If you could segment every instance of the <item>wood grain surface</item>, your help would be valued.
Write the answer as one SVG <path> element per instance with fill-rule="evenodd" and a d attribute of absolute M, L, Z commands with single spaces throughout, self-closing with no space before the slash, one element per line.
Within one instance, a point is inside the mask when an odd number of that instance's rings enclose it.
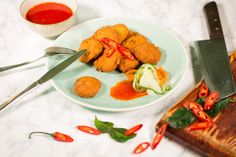
<path fill-rule="evenodd" d="M 189 131 L 186 129 L 175 129 L 168 126 L 165 136 L 186 147 L 204 156 L 215 157 L 236 157 L 236 103 L 230 103 L 225 110 L 218 114 L 214 119 L 215 125 L 211 128 L 203 130 Z M 187 100 L 194 101 L 197 99 L 199 88 L 203 81 L 201 81 L 190 91 L 180 101 L 175 104 L 170 108 L 156 125 L 157 130 L 162 124 L 167 122 L 168 118 Z M 236 51 L 230 56 L 231 68 L 235 82 L 236 80 Z M 232 96 L 236 98 L 236 94 Z"/>

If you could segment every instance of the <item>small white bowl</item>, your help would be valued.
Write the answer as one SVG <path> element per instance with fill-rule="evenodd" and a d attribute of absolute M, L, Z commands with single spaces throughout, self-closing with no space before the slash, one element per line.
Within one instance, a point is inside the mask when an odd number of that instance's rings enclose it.
<path fill-rule="evenodd" d="M 20 7 L 20 13 L 26 23 L 29 27 L 31 29 L 35 32 L 47 38 L 55 38 L 70 28 L 76 24 L 77 20 L 76 13 L 77 15 L 77 1 L 75 0 L 23 0 Z M 26 19 L 26 15 L 29 9 L 30 9 L 36 5 L 43 3 L 45 3 L 46 2 L 54 2 L 63 4 L 72 9 L 73 15 L 67 19 L 61 22 L 53 24 L 40 24 L 34 23 Z"/>

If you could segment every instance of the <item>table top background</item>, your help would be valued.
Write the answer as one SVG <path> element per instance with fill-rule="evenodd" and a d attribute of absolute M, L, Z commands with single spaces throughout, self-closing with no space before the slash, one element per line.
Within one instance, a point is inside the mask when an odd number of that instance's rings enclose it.
<path fill-rule="evenodd" d="M 2 157 L 55 157 L 79 156 L 90 157 L 124 157 L 133 156 L 132 151 L 137 144 L 146 141 L 151 141 L 155 133 L 155 125 L 165 111 L 170 106 L 182 96 L 201 79 L 200 71 L 196 59 L 191 55 L 192 49 L 190 48 L 195 40 L 208 39 L 208 34 L 205 19 L 202 11 L 203 5 L 210 1 L 208 0 L 121 0 L 79 0 L 78 15 L 79 23 L 95 18 L 102 17 L 138 17 L 164 26 L 176 34 L 184 44 L 190 60 L 185 78 L 178 92 L 174 93 L 167 99 L 161 102 L 150 107 L 129 112 L 114 113 L 106 112 L 100 112 L 84 108 L 68 100 L 53 88 L 50 82 L 43 85 L 15 103 L 4 111 L 0 113 L 0 152 Z M 53 40 L 49 40 L 41 37 L 27 28 L 19 13 L 20 0 L 0 0 L 0 66 L 7 65 L 33 59 L 43 54 L 43 50 L 49 46 L 53 45 Z M 39 78 L 46 70 L 44 65 L 45 59 L 32 65 L 6 72 L 0 74 L 0 102 L 2 102 L 15 93 L 20 91 L 28 85 Z M 119 143 L 115 142 L 107 135 L 103 135 L 96 137 L 82 133 L 76 130 L 75 126 L 79 124 L 93 125 L 93 119 L 96 114 L 100 119 L 113 122 L 118 126 L 127 128 L 142 122 L 144 126 L 136 138 L 125 143 Z M 219 7 L 222 24 L 229 52 L 236 48 L 236 0 L 217 0 Z M 138 156 L 156 156 L 163 157 L 167 156 L 178 157 L 197 157 L 198 155 L 176 143 L 164 138 L 156 150 L 149 149 L 144 153 Z M 71 144 L 56 142 L 47 138 L 36 136 L 29 141 L 28 136 L 29 132 L 38 130 L 51 132 L 60 131 L 72 135 L 76 141 Z M 164 106 L 160 109 L 156 110 L 155 105 Z"/>

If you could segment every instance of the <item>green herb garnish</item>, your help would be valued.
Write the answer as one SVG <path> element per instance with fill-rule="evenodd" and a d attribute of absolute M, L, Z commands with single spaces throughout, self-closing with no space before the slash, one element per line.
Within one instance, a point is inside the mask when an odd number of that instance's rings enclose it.
<path fill-rule="evenodd" d="M 207 111 L 205 111 L 209 116 L 213 118 L 214 117 L 220 112 L 224 110 L 229 103 L 232 102 L 230 98 L 226 98 L 222 100 L 217 102 L 213 105 L 212 109 L 211 109 Z"/>
<path fill-rule="evenodd" d="M 188 126 L 193 123 L 196 119 L 195 115 L 190 111 L 187 109 L 183 107 L 180 108 L 174 112 L 172 116 L 170 117 L 169 117 L 168 121 L 170 126 L 174 128 L 184 128 Z"/>
<path fill-rule="evenodd" d="M 128 129 L 122 128 L 113 128 L 114 124 L 110 122 L 104 122 L 97 119 L 99 118 L 95 117 L 94 123 L 97 129 L 103 133 L 108 133 L 115 141 L 120 142 L 125 142 L 135 137 L 136 135 L 137 134 L 133 134 L 129 136 L 127 136 L 125 135 L 125 131 Z"/>
<path fill-rule="evenodd" d="M 198 98 L 196 101 L 196 103 L 200 104 L 200 105 L 204 106 L 205 102 L 205 98 Z"/>
<path fill-rule="evenodd" d="M 171 127 L 176 128 L 183 128 L 187 127 L 191 124 L 196 120 L 196 116 L 189 110 L 183 107 L 180 107 L 179 109 L 175 111 L 171 117 L 169 117 L 168 121 Z M 236 102 L 236 100 L 232 100 L 231 98 L 228 98 L 224 99 L 215 103 L 213 106 L 213 108 L 207 111 L 204 111 L 212 118 L 213 118 L 222 111 L 223 111 L 230 102 Z M 197 103 L 203 106 L 204 106 L 205 102 L 205 98 L 198 98 L 196 102 Z"/>

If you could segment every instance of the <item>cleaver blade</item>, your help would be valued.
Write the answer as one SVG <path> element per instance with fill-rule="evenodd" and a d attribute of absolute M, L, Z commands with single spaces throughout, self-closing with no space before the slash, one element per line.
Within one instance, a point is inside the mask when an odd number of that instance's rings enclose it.
<path fill-rule="evenodd" d="M 204 8 L 209 30 L 210 38 L 211 39 L 207 40 L 196 41 L 195 44 L 202 73 L 205 81 L 211 91 L 215 91 L 219 92 L 220 99 L 222 99 L 227 97 L 235 93 L 236 91 L 235 85 L 232 73 L 230 67 L 230 65 L 227 50 L 221 25 L 218 11 L 216 3 L 214 1 L 205 5 Z"/>

